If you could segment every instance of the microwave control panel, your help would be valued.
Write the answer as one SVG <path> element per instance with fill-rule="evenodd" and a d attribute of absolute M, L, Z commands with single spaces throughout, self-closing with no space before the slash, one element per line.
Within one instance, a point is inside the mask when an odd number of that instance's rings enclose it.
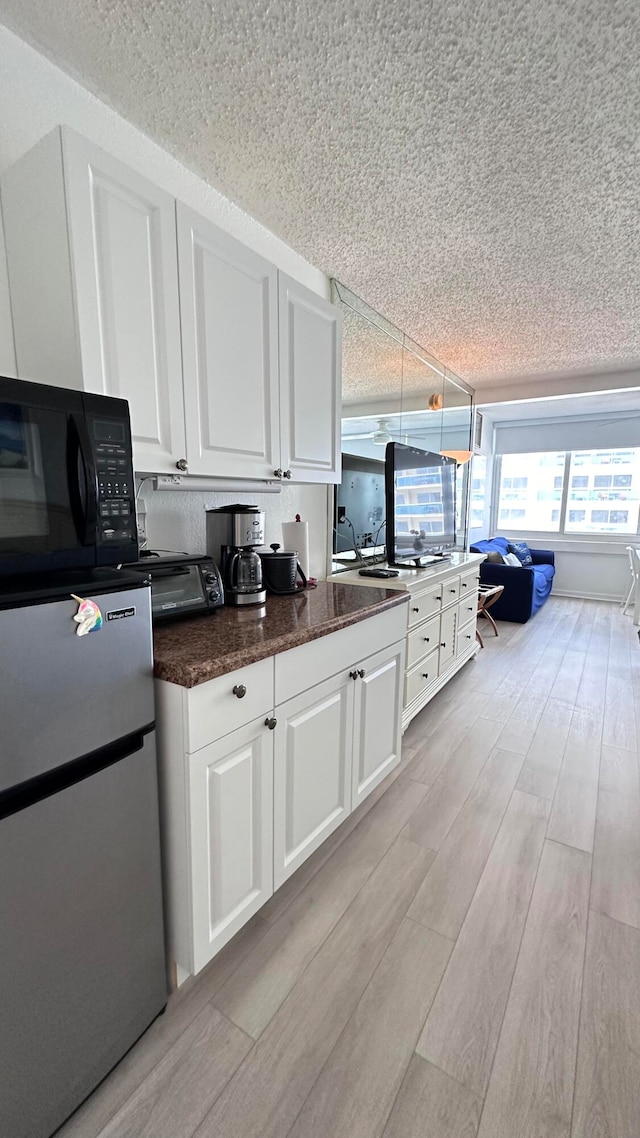
<path fill-rule="evenodd" d="M 134 541 L 136 532 L 135 509 L 135 492 L 131 451 L 124 422 L 115 420 L 111 421 L 95 419 L 93 423 L 94 449 L 98 490 L 98 531 L 100 544 L 119 544 Z"/>

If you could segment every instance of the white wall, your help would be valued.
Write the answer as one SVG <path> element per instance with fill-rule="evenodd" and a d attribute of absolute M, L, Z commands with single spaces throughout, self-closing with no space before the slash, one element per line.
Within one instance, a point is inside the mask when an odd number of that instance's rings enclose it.
<path fill-rule="evenodd" d="M 67 124 L 221 226 L 309 288 L 328 298 L 330 293 L 328 279 L 273 234 L 164 151 L 143 134 L 5 28 L 0 27 L 0 175 L 36 143 L 59 124 Z M 243 499 L 242 494 L 151 492 L 145 492 L 149 544 L 193 552 L 204 552 L 204 507 Z M 310 523 L 310 560 L 312 574 L 324 576 L 326 565 L 327 533 L 327 487 L 286 485 L 281 495 L 244 495 L 267 510 L 267 541 L 281 541 L 279 521 L 293 520 L 297 511 Z M 3 239 L 0 232 L 0 374 L 16 375 Z"/>

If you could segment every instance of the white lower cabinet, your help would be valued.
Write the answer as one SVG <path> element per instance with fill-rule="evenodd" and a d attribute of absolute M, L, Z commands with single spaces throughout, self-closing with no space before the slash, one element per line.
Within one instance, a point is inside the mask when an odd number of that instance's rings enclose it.
<path fill-rule="evenodd" d="M 399 762 L 401 749 L 402 683 L 404 664 L 403 644 L 396 644 L 367 659 L 359 669 L 359 676 L 356 688 L 354 717 L 351 809 L 356 807 Z"/>
<path fill-rule="evenodd" d="M 156 685 L 160 792 L 169 956 L 177 984 L 198 972 L 400 761 L 402 698 L 407 613 L 403 604 L 326 636 L 189 689 L 159 680 Z M 238 721 L 246 706 L 248 722 Z"/>
<path fill-rule="evenodd" d="M 445 671 L 455 658 L 456 654 L 456 638 L 458 618 L 457 607 L 453 607 L 442 612 L 440 627 L 440 639 L 439 672 L 441 673 Z"/>
<path fill-rule="evenodd" d="M 276 714 L 274 781 L 274 889 L 278 888 L 349 814 L 351 807 L 351 735 L 355 684 L 348 675 L 342 674 L 310 689 L 279 707 Z"/>
<path fill-rule="evenodd" d="M 198 972 L 273 893 L 273 734 L 260 718 L 188 756 L 191 879 L 193 926 L 193 971 Z"/>

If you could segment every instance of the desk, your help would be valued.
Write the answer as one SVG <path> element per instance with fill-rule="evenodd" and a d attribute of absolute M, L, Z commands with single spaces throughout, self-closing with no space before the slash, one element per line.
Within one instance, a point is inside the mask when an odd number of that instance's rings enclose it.
<path fill-rule="evenodd" d="M 498 629 L 495 620 L 488 611 L 497 601 L 504 591 L 504 585 L 484 585 L 480 584 L 478 594 L 478 615 L 484 615 L 489 621 L 494 630 L 495 635 L 498 636 Z M 478 629 L 476 629 L 476 636 L 481 646 L 484 647 L 481 635 Z"/>

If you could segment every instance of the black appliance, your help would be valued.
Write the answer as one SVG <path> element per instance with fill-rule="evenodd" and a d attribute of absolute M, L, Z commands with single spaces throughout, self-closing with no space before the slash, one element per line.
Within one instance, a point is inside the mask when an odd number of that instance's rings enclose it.
<path fill-rule="evenodd" d="M 261 558 L 255 550 L 264 543 L 264 532 L 265 516 L 258 506 L 238 503 L 206 511 L 207 549 L 210 555 L 218 559 L 224 583 L 226 604 L 242 606 L 251 605 L 263 605 L 266 599 L 266 592 L 263 584 Z"/>
<path fill-rule="evenodd" d="M 214 561 L 206 555 L 147 556 L 129 568 L 151 578 L 151 602 L 153 622 L 180 617 L 211 613 L 224 604 L 224 590 L 220 573 Z"/>
<path fill-rule="evenodd" d="M 26 381 L 0 377 L 0 576 L 114 566 L 138 559 L 134 479 L 129 409 L 125 400 Z"/>
<path fill-rule="evenodd" d="M 418 566 L 436 562 L 444 552 L 455 548 L 456 534 L 456 463 L 454 459 L 391 441 L 387 446 L 385 454 L 386 528 L 387 561 L 392 565 L 412 560 Z"/>
<path fill-rule="evenodd" d="M 307 579 L 298 561 L 297 551 L 281 551 L 279 544 L 275 543 L 270 546 L 272 553 L 260 552 L 263 580 L 268 592 L 277 595 L 290 595 L 298 592 L 297 577 L 301 578 L 301 588 L 307 588 Z"/>
<path fill-rule="evenodd" d="M 385 516 L 385 463 L 378 460 L 342 453 L 342 483 L 334 489 L 334 524 L 333 551 L 335 555 L 355 554 L 355 546 L 359 551 L 373 553 L 377 546 L 384 546 Z"/>

